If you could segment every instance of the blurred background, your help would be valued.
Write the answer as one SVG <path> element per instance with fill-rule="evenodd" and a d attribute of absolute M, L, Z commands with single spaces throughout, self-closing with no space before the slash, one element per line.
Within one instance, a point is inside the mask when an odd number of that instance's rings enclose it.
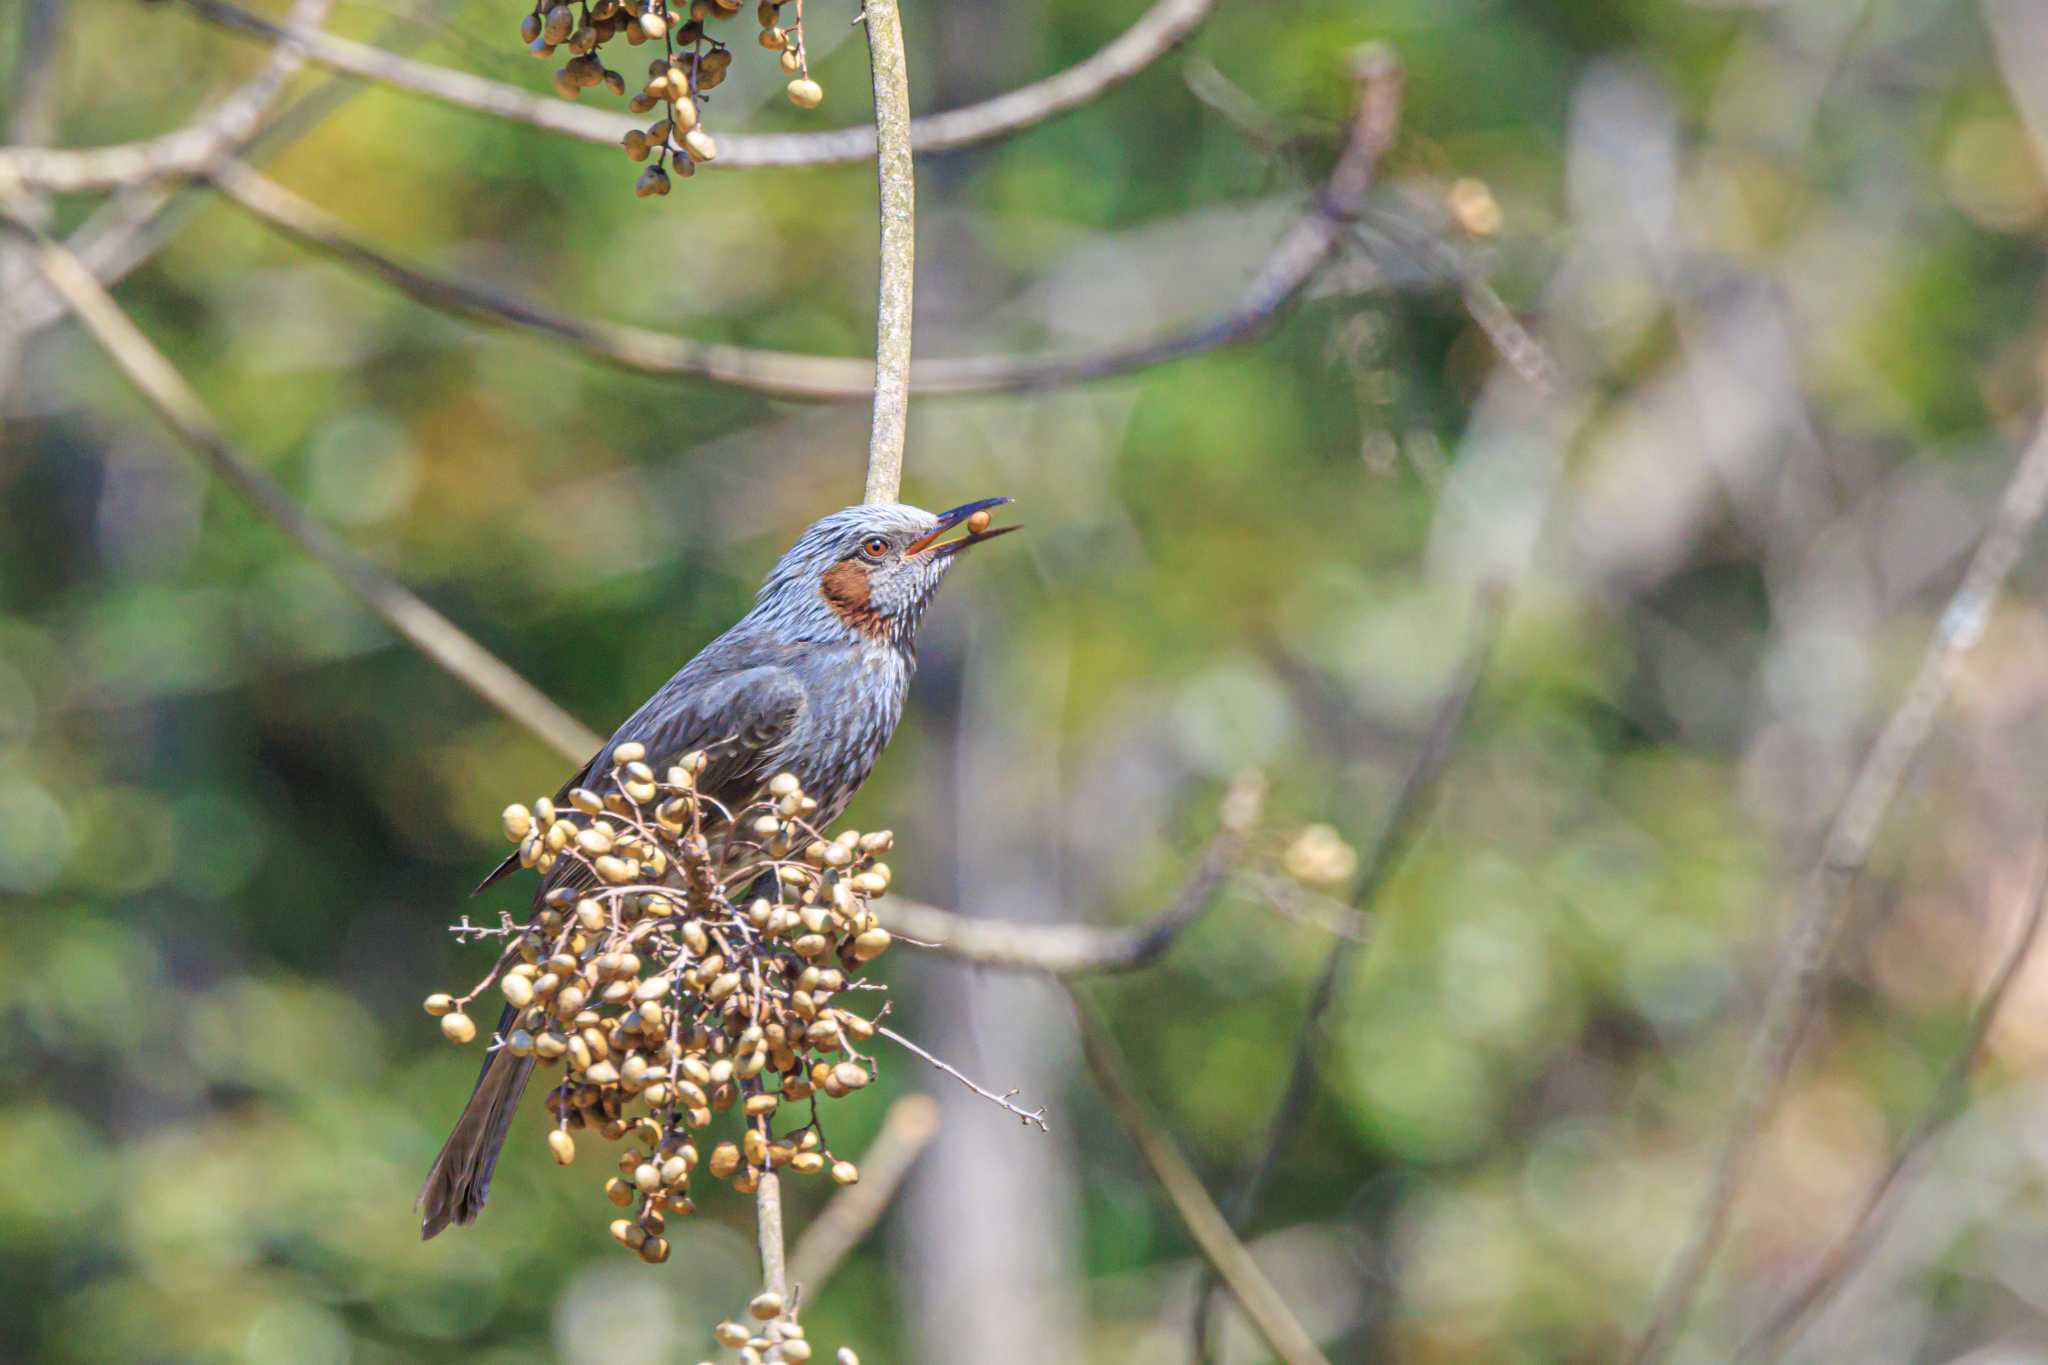
<path fill-rule="evenodd" d="M 904 494 L 929 508 L 1009 493 L 1028 528 L 955 574 L 927 624 L 909 716 L 848 821 L 898 831 L 897 889 L 981 917 L 1119 926 L 1156 912 L 1204 844 L 1231 773 L 1266 773 L 1267 827 L 1222 902 L 1153 967 L 1089 984 L 1149 1109 L 1221 1197 L 1262 1145 L 1334 922 L 1366 935 L 1337 982 L 1319 1080 L 1250 1228 L 1251 1246 L 1334 1361 L 1613 1360 L 1638 1326 L 1703 1186 L 1796 887 L 1851 775 L 1930 635 L 2042 403 L 2047 192 L 2025 110 L 2048 105 L 2048 52 L 1961 0 L 1225 0 L 1186 46 L 1079 112 L 919 166 L 919 356 L 1085 348 L 1226 307 L 1329 169 L 1351 94 L 1343 55 L 1363 40 L 1394 42 L 1409 72 L 1402 138 L 1348 251 L 1266 337 L 1173 366 L 1049 394 L 919 400 Z M 410 1202 L 476 1067 L 418 1007 L 485 969 L 445 926 L 519 901 L 465 897 L 501 852 L 495 811 L 556 787 L 564 764 L 395 639 L 194 461 L 70 322 L 25 329 L 36 289 L 16 270 L 0 372 L 0 1011 L 0 1357 L 56 1361 L 696 1361 L 755 1282 L 749 1205 L 713 1196 L 656 1268 L 610 1245 L 599 1165 L 553 1166 L 533 1104 L 479 1225 L 422 1246 Z M 744 609 L 762 572 L 804 524 L 860 496 L 866 405 L 810 406 L 606 369 L 541 341 L 435 314 L 194 190 L 118 295 L 250 454 L 309 508 L 601 731 Z M 813 1337 L 879 1361 L 1185 1361 L 1198 1260 L 1079 1065 L 1059 988 L 902 948 L 885 965 L 909 1032 L 987 1084 L 1049 1109 L 1044 1137 L 904 1055 L 839 1115 L 835 1142 L 857 1152 L 895 1094 L 930 1092 L 943 1123 L 887 1219 L 804 1314 Z M 1675 1359 L 1724 1360 L 1841 1233 L 1935 1088 L 2023 914 L 2048 814 L 2048 633 L 2027 555 L 1858 883 L 1829 1008 L 1762 1137 L 1753 1181 Z M 620 153 L 308 71 L 292 89 L 318 109 L 257 144 L 266 171 L 401 255 L 587 315 L 789 350 L 860 356 L 873 342 L 873 168 L 707 173 L 642 203 Z M 1884 1241 L 1791 1350 L 1798 1360 L 2048 1361 L 2048 964 L 2022 972 L 1988 1041 L 1969 1109 L 1920 1163 Z M 174 4 L 0 2 L 15 141 L 91 146 L 175 128 L 264 55 Z M 913 98 L 922 111 L 983 99 L 1085 58 L 1139 17 L 1140 0 L 908 0 Z M 1486 583 L 1510 601 L 1497 646 L 1423 827 L 1362 919 L 1331 911 L 1344 885 L 1285 890 L 1283 848 L 1315 821 L 1366 845 L 1453 677 Z M 550 69 L 519 51 L 518 6 L 472 0 L 344 0 L 329 29 L 541 93 Z M 721 105 L 721 129 L 842 127 L 869 118 L 865 48 L 833 0 L 811 0 L 819 112 L 790 109 L 770 62 L 743 48 Z M 1554 359 L 1547 387 L 1500 362 L 1458 275 L 1488 278 Z M 1219 1358 L 1267 1358 L 1231 1311 Z M 60 231 L 94 207 L 73 195 L 50 205 Z M 823 1201 L 796 1181 L 793 1227 Z"/>

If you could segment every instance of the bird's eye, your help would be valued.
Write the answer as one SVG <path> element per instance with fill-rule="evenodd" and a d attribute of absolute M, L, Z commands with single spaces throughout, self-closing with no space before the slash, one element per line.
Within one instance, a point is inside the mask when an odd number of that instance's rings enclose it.
<path fill-rule="evenodd" d="M 861 549 L 863 554 L 872 559 L 879 559 L 886 553 L 889 547 L 889 542 L 882 536 L 871 536 L 862 543 Z"/>

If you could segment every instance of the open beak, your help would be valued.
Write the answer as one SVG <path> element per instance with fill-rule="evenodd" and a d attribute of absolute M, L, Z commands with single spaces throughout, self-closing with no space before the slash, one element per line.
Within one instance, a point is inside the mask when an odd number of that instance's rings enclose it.
<path fill-rule="evenodd" d="M 997 527 L 986 526 L 986 518 L 981 518 L 982 529 L 975 529 L 974 517 L 988 509 L 1011 502 L 1008 497 L 997 497 L 964 504 L 940 514 L 932 531 L 905 547 L 905 556 L 931 550 L 935 555 L 946 556 L 956 554 L 965 547 L 995 538 L 1022 528 L 1016 525 Z M 939 543 L 945 534 L 964 523 L 968 525 L 967 534 L 955 540 Z"/>

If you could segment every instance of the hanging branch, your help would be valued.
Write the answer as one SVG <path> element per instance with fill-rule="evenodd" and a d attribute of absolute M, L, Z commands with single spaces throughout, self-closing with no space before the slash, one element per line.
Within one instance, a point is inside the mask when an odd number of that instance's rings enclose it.
<path fill-rule="evenodd" d="M 1967 1108 L 1970 1076 L 2006 998 L 2037 941 L 2048 910 L 2048 840 L 2035 849 L 2036 871 L 2019 933 L 1974 1010 L 1964 1042 L 1953 1057 L 1926 1108 L 1897 1146 L 1893 1159 L 1868 1192 L 1849 1228 L 1736 1354 L 1737 1362 L 1778 1360 L 1872 1250 L 1885 1231 L 1889 1212 L 1897 1207 L 1919 1157 Z"/>
<path fill-rule="evenodd" d="M 195 187 L 191 181 L 150 181 L 123 187 L 105 199 L 63 242 L 88 266 L 103 285 L 111 287 L 154 256 L 204 199 L 203 186 Z M 297 102 L 264 120 L 261 129 L 236 152 L 243 162 L 252 165 L 301 140 L 365 88 L 328 76 Z M 0 331 L 10 322 L 24 338 L 68 315 L 68 310 L 44 288 L 31 270 L 35 286 L 0 304 Z M 55 5 L 30 6 L 31 13 L 48 13 Z M 394 18 L 384 27 L 395 28 L 401 22 Z M 5 317 L 11 303 L 13 318 Z"/>
<path fill-rule="evenodd" d="M 914 171 L 911 152 L 907 64 L 896 0 L 865 0 L 862 16 L 871 56 L 880 221 L 877 356 L 873 412 L 864 499 L 867 503 L 895 502 L 899 490 L 907 414 L 914 266 Z M 780 1303 L 789 1302 L 779 1183 L 771 1171 L 763 1176 L 756 1191 L 757 1223 L 765 1294 L 775 1295 Z"/>
<path fill-rule="evenodd" d="M 879 201 L 879 274 L 874 397 L 864 501 L 870 504 L 898 501 L 907 424 L 911 366 L 915 260 L 915 184 L 906 56 L 896 0 L 866 0 L 862 15 L 871 57 Z"/>
<path fill-rule="evenodd" d="M 0 141 L 16 145 L 38 145 L 48 140 L 55 122 L 61 37 L 64 15 L 64 0 L 50 0 L 23 7 L 10 78 L 12 90 L 5 104 L 4 126 L 0 126 Z M 0 243 L 0 408 L 4 408 L 20 374 L 20 364 L 29 332 L 21 316 L 26 283 L 36 274 L 20 243 Z M 49 226 L 50 206 L 42 196 L 22 194 L 15 211 L 42 227 Z"/>
<path fill-rule="evenodd" d="M 1642 1332 L 1625 1359 L 1633 1365 L 1663 1360 L 1706 1276 L 1747 1177 L 1749 1162 L 1766 1118 L 1791 1069 L 1802 1037 L 1819 1003 L 1836 946 L 1851 912 L 1846 893 L 1867 862 L 1887 813 L 1922 749 L 2027 539 L 2048 509 L 2048 425 L 2044 425 L 2020 457 L 1996 511 L 1940 621 L 1908 688 L 1875 741 L 1834 816 L 1819 857 L 1804 879 L 1789 937 L 1734 1090 L 1735 1098 L 1728 1130 L 1683 1244 L 1667 1270 Z"/>
<path fill-rule="evenodd" d="M 5 141 L 16 146 L 41 144 L 49 138 L 55 122 L 59 67 L 56 55 L 60 46 L 64 7 L 60 0 L 47 0 L 23 7 L 10 84 L 14 87 L 7 102 Z"/>
<path fill-rule="evenodd" d="M 628 117 L 530 94 L 517 87 L 403 57 L 369 45 L 268 20 L 223 0 L 184 0 L 195 15 L 233 31 L 272 38 L 289 35 L 306 44 L 308 60 L 335 72 L 596 144 L 615 146 L 626 131 L 642 124 Z M 1140 73 L 1180 44 L 1204 21 L 1218 0 L 1157 0 L 1127 31 L 1088 59 L 1065 71 L 984 102 L 911 121 L 914 152 L 928 156 L 1010 136 L 1089 102 Z M 776 134 L 721 133 L 718 156 L 706 169 L 730 170 L 860 163 L 877 154 L 877 133 L 870 126 L 831 131 Z"/>
<path fill-rule="evenodd" d="M 1367 856 L 1351 900 L 1359 913 L 1369 913 L 1377 896 L 1407 850 L 1456 747 L 1456 742 L 1484 674 L 1505 615 L 1504 594 L 1483 589 L 1462 663 L 1438 703 L 1426 737 L 1409 764 Z M 1287 1079 L 1260 1152 L 1242 1175 L 1229 1220 L 1231 1229 L 1242 1236 L 1254 1217 L 1260 1197 L 1312 1095 L 1324 1038 L 1324 1025 L 1347 969 L 1361 941 L 1341 936 L 1333 943 L 1315 983 L 1298 1032 Z M 1217 1279 L 1207 1274 L 1197 1292 L 1194 1331 L 1197 1359 L 1206 1358 L 1211 1306 Z"/>
<path fill-rule="evenodd" d="M 1820 855 L 1803 883 L 1788 942 L 1735 1088 L 1736 1099 L 1729 1127 L 1684 1242 L 1666 1273 L 1641 1334 L 1627 1358 L 1631 1365 L 1648 1365 L 1666 1356 L 1712 1262 L 1747 1176 L 1749 1161 L 1766 1117 L 1790 1070 L 1806 1026 L 1817 1009 L 1834 950 L 1850 914 L 1845 894 L 1867 861 L 1887 811 L 1932 731 L 1936 717 L 1985 628 L 1990 612 L 2025 543 L 2048 507 L 2048 421 L 2043 424 L 2019 459 L 1992 519 L 1923 654 L 1915 675 L 1855 776 L 1826 834 Z M 2024 54 L 2038 49 L 2048 33 L 2034 6 L 1988 0 L 1983 9 L 2011 93 L 2033 136 L 2037 160 L 2048 162 L 2048 114 L 2034 97 Z"/>
<path fill-rule="evenodd" d="M 14 219 L 0 219 L 27 241 L 44 279 L 146 400 L 217 475 L 322 565 L 401 637 L 507 717 L 538 736 L 578 765 L 601 745 L 601 739 L 438 612 L 311 517 L 269 478 L 235 450 L 186 380 L 148 340 L 76 256 L 33 227 Z"/>
<path fill-rule="evenodd" d="M 387 255 L 324 210 L 232 160 L 214 169 L 210 179 L 229 199 L 263 223 L 349 266 L 381 279 L 427 306 L 488 325 L 506 326 L 575 347 L 594 359 L 635 373 L 693 377 L 782 398 L 849 401 L 874 394 L 878 375 L 870 361 L 703 342 L 626 324 L 588 320 L 492 289 L 425 271 Z M 910 392 L 918 395 L 1037 391 L 1113 377 L 1248 341 L 1298 298 L 1343 243 L 1399 123 L 1399 69 L 1383 58 L 1359 62 L 1353 70 L 1360 90 L 1334 172 L 1272 252 L 1235 305 L 1221 315 L 1089 352 L 1026 357 L 1006 355 L 917 361 L 910 368 Z"/>
<path fill-rule="evenodd" d="M 1117 1121 L 1129 1137 L 1213 1273 L 1232 1291 L 1260 1336 L 1285 1365 L 1328 1365 L 1325 1356 L 1233 1231 L 1172 1139 L 1159 1129 L 1124 1079 L 1114 1048 L 1086 1003 L 1068 986 L 1086 1067 Z"/>
<path fill-rule="evenodd" d="M 300 35 L 311 41 L 325 17 L 332 0 L 296 0 L 284 28 L 275 34 L 275 46 L 255 76 L 187 127 L 151 139 L 87 149 L 24 147 L 0 149 L 0 198 L 9 190 L 36 193 L 61 193 L 110 189 L 147 181 L 188 176 L 204 172 L 258 133 L 263 117 L 305 62 L 308 50 Z"/>

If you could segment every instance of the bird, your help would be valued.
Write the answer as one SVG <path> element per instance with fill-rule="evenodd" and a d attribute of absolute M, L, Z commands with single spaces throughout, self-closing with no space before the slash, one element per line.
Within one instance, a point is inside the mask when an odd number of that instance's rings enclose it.
<path fill-rule="evenodd" d="M 926 609 L 963 550 L 1020 528 L 989 525 L 989 510 L 1011 500 L 995 496 L 936 513 L 901 503 L 864 504 L 835 511 L 812 524 L 769 571 L 748 613 L 694 656 L 626 720 L 582 769 L 562 785 L 557 801 L 607 768 L 607 758 L 622 744 L 639 744 L 656 770 L 688 753 L 703 752 L 707 761 L 695 787 L 732 811 L 756 802 L 776 775 L 790 772 L 818 805 L 812 824 L 820 829 L 836 818 L 869 775 L 900 720 L 916 661 L 915 640 Z M 417 1199 L 423 1239 L 475 1220 L 485 1204 L 493 1171 L 534 1062 L 501 1047 L 491 1052 Z M 541 879 L 533 897 L 536 911 L 551 889 L 587 872 L 565 859 Z M 514 853 L 477 886 L 480 894 L 520 868 Z M 507 1036 L 517 1012 L 508 1004 L 497 1033 Z M 716 862 L 720 832 L 709 831 Z"/>

